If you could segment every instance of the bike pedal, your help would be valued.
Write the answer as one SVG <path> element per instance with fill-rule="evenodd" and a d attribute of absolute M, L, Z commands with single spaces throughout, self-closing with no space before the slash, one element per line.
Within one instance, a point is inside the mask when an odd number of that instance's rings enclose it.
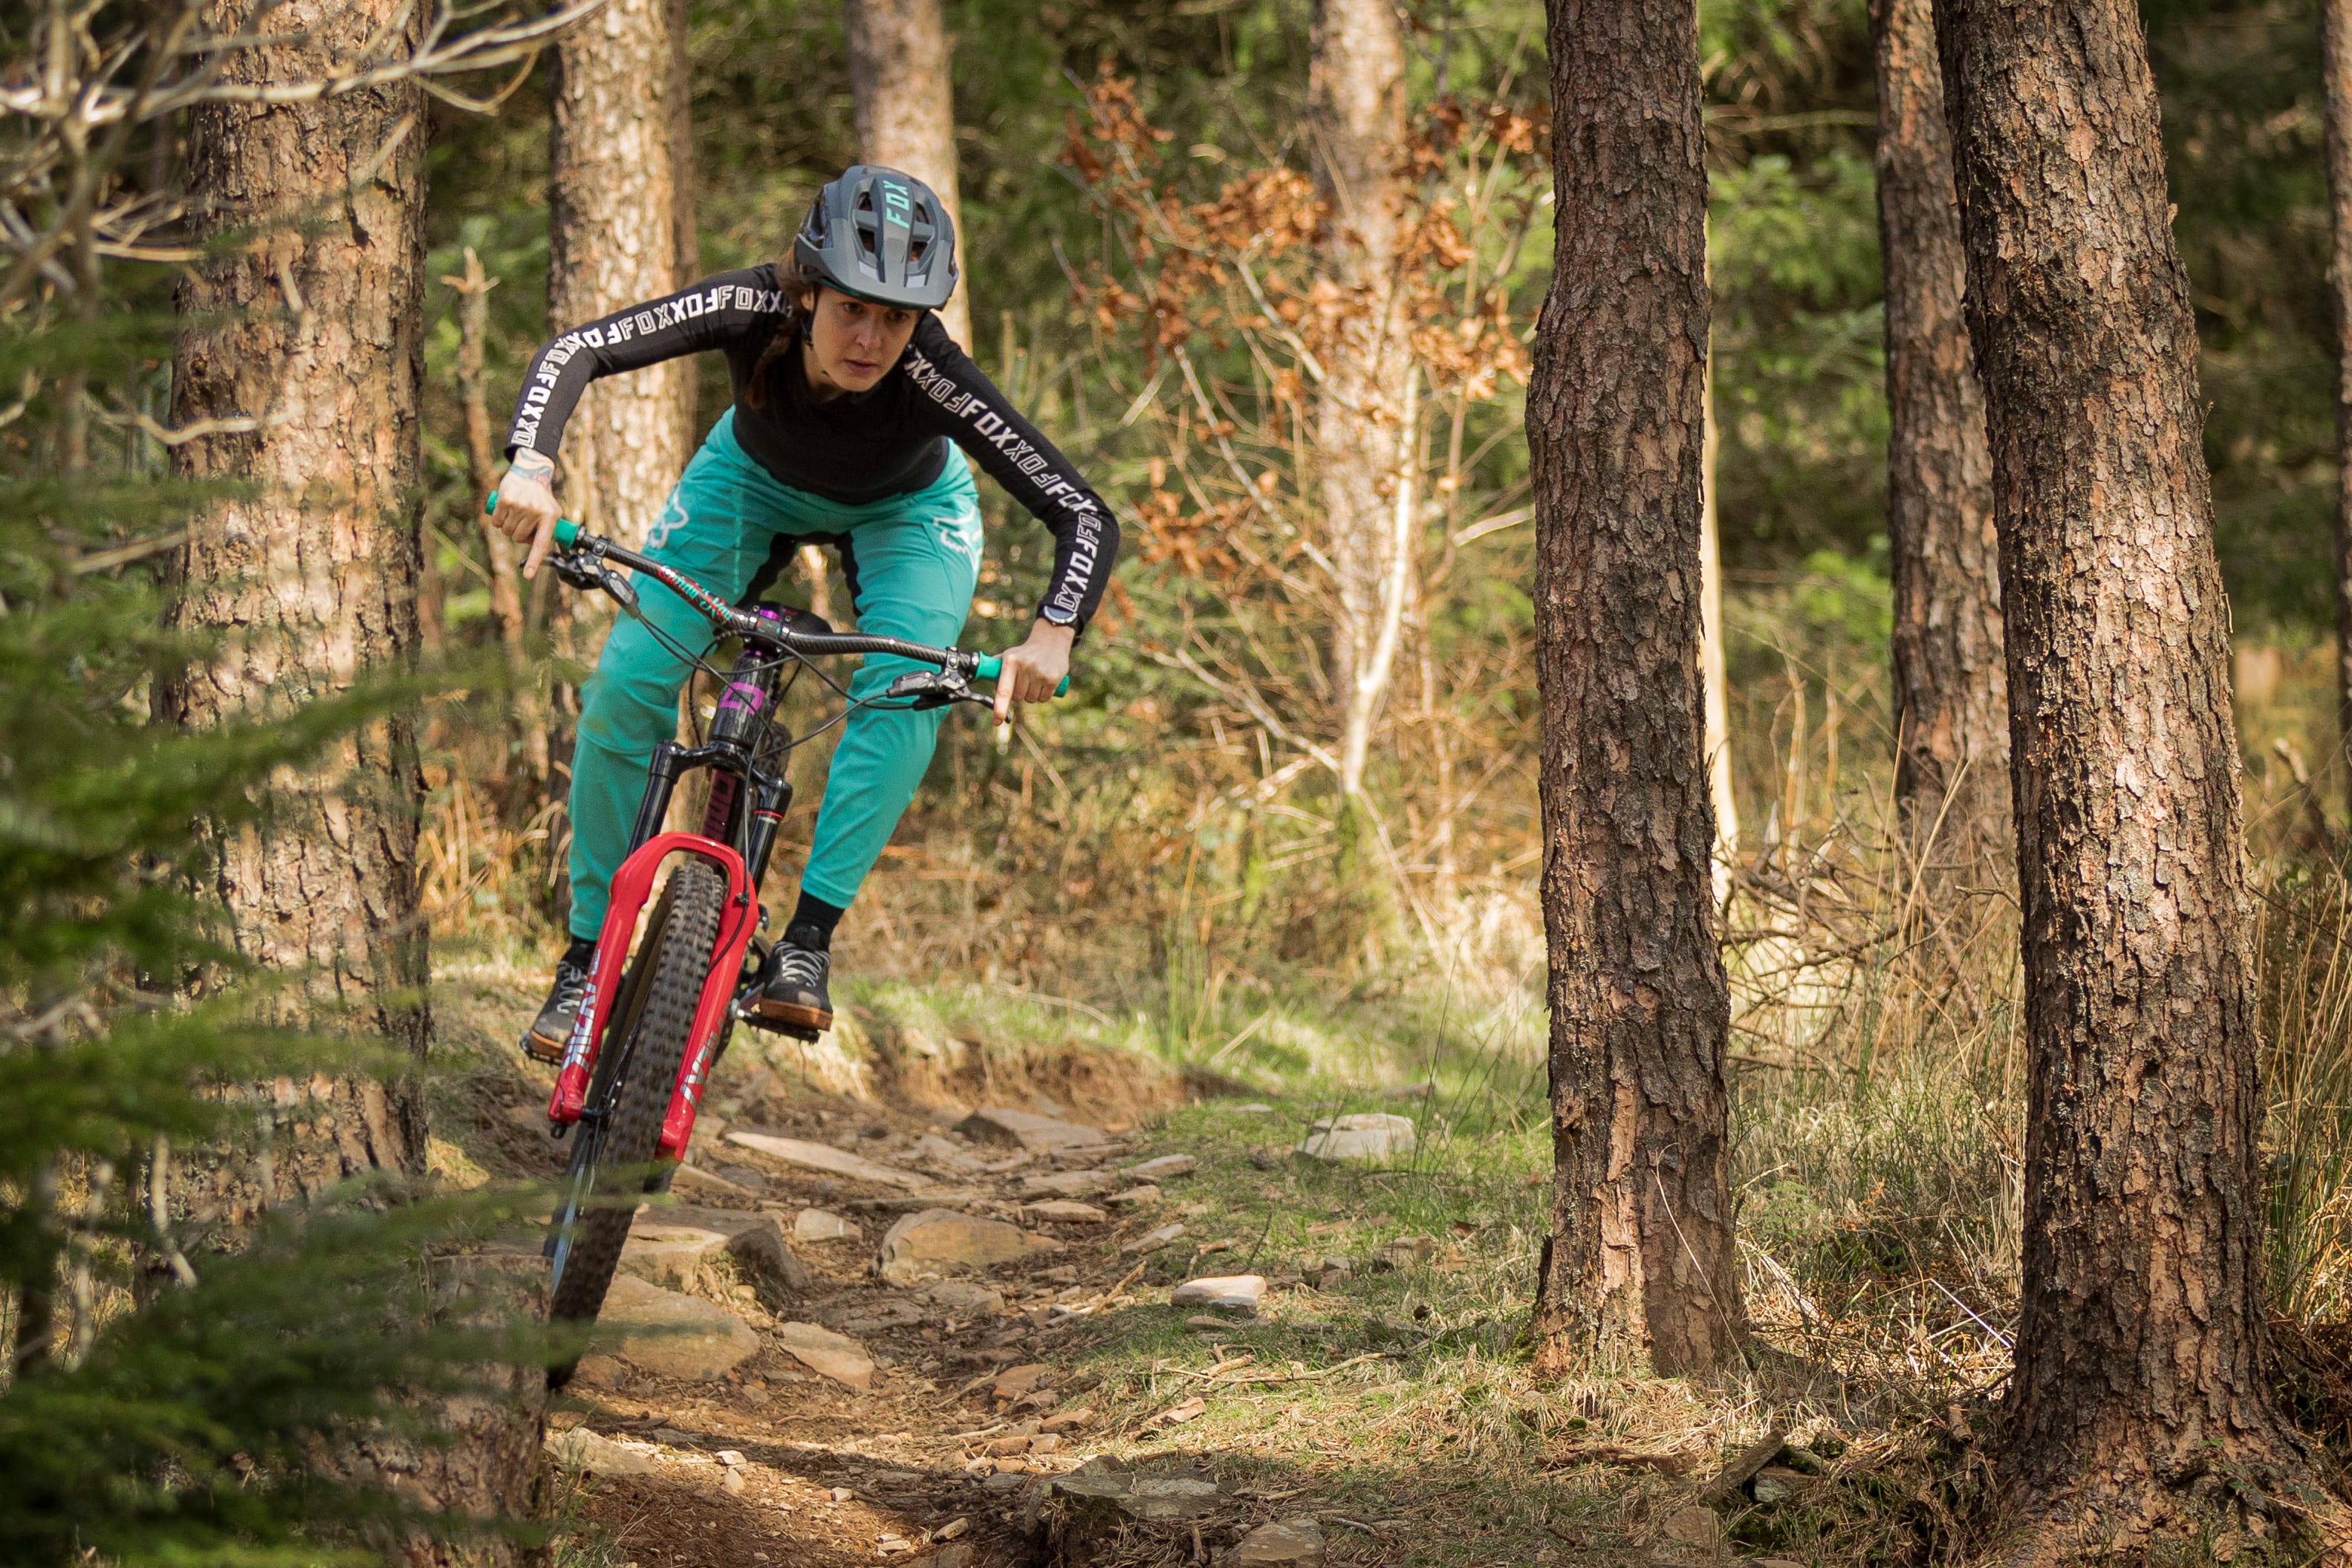
<path fill-rule="evenodd" d="M 738 1020 L 754 1029 L 811 1043 L 817 1042 L 821 1038 L 820 1031 L 809 1026 L 763 1018 L 749 1009 L 739 1006 L 734 1014 Z"/>

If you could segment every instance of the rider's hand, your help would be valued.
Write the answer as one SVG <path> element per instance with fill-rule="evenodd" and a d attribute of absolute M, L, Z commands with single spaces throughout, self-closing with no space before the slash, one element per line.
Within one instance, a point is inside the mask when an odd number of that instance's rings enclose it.
<path fill-rule="evenodd" d="M 538 453 L 521 451 L 501 478 L 496 489 L 497 507 L 488 516 L 489 522 L 516 541 L 530 540 L 530 549 L 521 575 L 531 579 L 550 550 L 559 508 L 549 484 L 553 475 L 553 463 Z"/>
<path fill-rule="evenodd" d="M 1025 643 L 1004 653 L 994 690 L 994 712 L 998 724 L 1009 723 L 1014 700 L 1034 703 L 1050 699 L 1067 673 L 1076 632 L 1074 627 L 1060 626 L 1037 619 Z"/>

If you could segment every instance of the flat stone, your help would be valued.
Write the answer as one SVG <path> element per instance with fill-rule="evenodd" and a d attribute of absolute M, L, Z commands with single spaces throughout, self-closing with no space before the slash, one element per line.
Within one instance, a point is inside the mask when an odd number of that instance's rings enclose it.
<path fill-rule="evenodd" d="M 1410 1117 L 1387 1113 L 1369 1113 L 1321 1119 L 1313 1124 L 1308 1136 L 1297 1146 L 1297 1153 L 1327 1161 L 1382 1161 L 1411 1154 L 1418 1146 L 1413 1124 Z"/>
<path fill-rule="evenodd" d="M 1123 1254 L 1142 1255 L 1156 1251 L 1172 1243 L 1185 1233 L 1185 1228 L 1181 1224 L 1168 1224 L 1156 1228 L 1125 1244 L 1120 1249 Z"/>
<path fill-rule="evenodd" d="M 810 1322 L 782 1322 L 777 1325 L 774 1335 L 782 1348 L 813 1371 L 860 1392 L 870 1388 L 875 1364 L 856 1342 Z"/>
<path fill-rule="evenodd" d="M 1033 1222 L 1068 1224 L 1097 1224 L 1106 1221 L 1108 1217 L 1105 1210 L 1089 1204 L 1067 1199 L 1054 1199 L 1022 1206 L 1022 1217 Z"/>
<path fill-rule="evenodd" d="M 922 1293 L 927 1301 L 949 1312 L 965 1315 L 998 1315 L 1004 1311 L 1003 1297 L 996 1290 L 966 1281 L 948 1281 L 930 1285 Z"/>
<path fill-rule="evenodd" d="M 1275 1108 L 1270 1104 L 1263 1103 L 1245 1103 L 1231 1108 L 1239 1113 L 1256 1114 L 1271 1114 Z"/>
<path fill-rule="evenodd" d="M 625 1362 L 611 1354 L 593 1354 L 583 1356 L 575 1369 L 572 1381 L 583 1386 L 614 1391 L 625 1389 L 634 1379 L 634 1374 Z"/>
<path fill-rule="evenodd" d="M 1375 1267 L 1395 1270 L 1402 1269 L 1426 1260 L 1435 1254 L 1439 1245 L 1435 1237 L 1423 1235 L 1401 1238 L 1383 1243 L 1375 1249 L 1372 1257 Z"/>
<path fill-rule="evenodd" d="M 885 1165 L 830 1145 L 757 1132 L 731 1131 L 726 1136 L 726 1141 L 793 1166 L 860 1181 L 910 1190 L 930 1185 L 929 1178 L 898 1167 Z"/>
<path fill-rule="evenodd" d="M 1010 1223 L 942 1209 L 929 1209 L 900 1218 L 885 1236 L 877 1256 L 878 1272 L 885 1281 L 907 1283 L 928 1272 L 942 1275 L 1025 1260 L 1063 1249 L 1061 1242 L 1027 1232 Z"/>
<path fill-rule="evenodd" d="M 1018 1190 L 1024 1199 L 1047 1197 L 1076 1199 L 1095 1196 L 1118 1185 L 1120 1180 L 1115 1173 L 1095 1169 L 1077 1169 L 1023 1177 Z"/>
<path fill-rule="evenodd" d="M 1160 1201 L 1162 1196 L 1160 1188 L 1155 1185 L 1145 1183 L 1110 1196 L 1104 1200 L 1108 1203 L 1123 1207 L 1137 1207 Z"/>
<path fill-rule="evenodd" d="M 1083 1165 L 1097 1165 L 1122 1158 L 1131 1151 L 1129 1144 L 1112 1143 L 1056 1147 L 1050 1152 L 1049 1160 L 1054 1166 L 1066 1167 Z"/>
<path fill-rule="evenodd" d="M 549 1453 L 557 1464 L 578 1469 L 587 1474 L 602 1476 L 643 1475 L 653 1473 L 656 1467 L 649 1455 L 623 1447 L 613 1440 L 581 1427 L 565 1433 L 549 1435 L 544 1443 Z"/>
<path fill-rule="evenodd" d="M 814 1243 L 842 1239 L 862 1239 L 862 1231 L 855 1223 L 824 1210 L 812 1207 L 802 1209 L 795 1218 L 793 1233 L 796 1239 Z"/>
<path fill-rule="evenodd" d="M 994 1397 L 1007 1399 L 1018 1398 L 1034 1391 L 1051 1373 L 1051 1367 L 1044 1364 L 1028 1364 L 1009 1368 L 998 1375 L 991 1390 Z"/>
<path fill-rule="evenodd" d="M 815 1280 L 789 1249 L 781 1219 L 772 1212 L 723 1209 L 682 1205 L 665 1209 L 642 1209 L 635 1230 L 648 1224 L 688 1227 L 720 1233 L 725 1239 L 725 1249 L 739 1265 L 747 1265 L 771 1274 L 788 1289 L 803 1291 L 813 1287 Z"/>
<path fill-rule="evenodd" d="M 1222 1312 L 1253 1316 L 1267 1287 L 1263 1276 L 1251 1274 L 1227 1277 L 1206 1277 L 1189 1281 L 1176 1288 L 1170 1300 L 1174 1307 L 1204 1307 Z"/>
<path fill-rule="evenodd" d="M 1174 1522 L 1202 1517 L 1218 1509 L 1223 1498 L 1216 1483 L 1190 1478 L 1136 1475 L 1129 1471 L 1088 1466 L 1048 1482 L 1051 1492 L 1067 1506 L 1073 1521 L 1084 1534 L 1092 1535 L 1105 1526 L 1116 1527 L 1119 1517 L 1149 1523 Z"/>
<path fill-rule="evenodd" d="M 1197 1157 L 1188 1155 L 1172 1155 L 1157 1157 L 1126 1168 L 1124 1174 L 1133 1180 L 1149 1183 L 1175 1178 L 1192 1174 L 1198 1167 Z"/>
<path fill-rule="evenodd" d="M 625 1243 L 618 1268 L 624 1271 L 668 1289 L 691 1290 L 705 1263 L 724 1252 L 728 1238 L 719 1232 L 685 1226 L 649 1224 L 641 1219 L 634 1224 Z"/>
<path fill-rule="evenodd" d="M 1014 1145 L 1036 1154 L 1046 1154 L 1056 1148 L 1104 1144 L 1111 1141 L 1103 1130 L 1074 1124 L 1049 1116 L 1000 1107 L 983 1107 L 958 1124 L 955 1130 L 975 1140 Z"/>
<path fill-rule="evenodd" d="M 670 1184 L 674 1189 L 699 1190 L 709 1196 L 749 1197 L 755 1196 L 756 1187 L 738 1181 L 728 1176 L 688 1165 L 677 1166 L 672 1173 Z"/>
<path fill-rule="evenodd" d="M 685 1381 L 710 1381 L 722 1377 L 760 1351 L 760 1338 L 740 1318 L 704 1300 L 662 1289 L 633 1275 L 615 1276 L 598 1322 L 598 1338 L 645 1372 Z"/>
<path fill-rule="evenodd" d="M 1325 1562 L 1325 1545 L 1318 1521 L 1310 1517 L 1259 1526 L 1244 1538 L 1224 1561 L 1234 1568 L 1314 1568 Z"/>

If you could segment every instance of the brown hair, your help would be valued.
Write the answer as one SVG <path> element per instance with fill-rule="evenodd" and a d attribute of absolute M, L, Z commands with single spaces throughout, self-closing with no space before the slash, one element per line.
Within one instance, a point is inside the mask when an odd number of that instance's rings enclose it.
<path fill-rule="evenodd" d="M 764 407 L 767 369 L 798 341 L 805 327 L 801 297 L 816 289 L 824 281 L 818 274 L 803 267 L 789 254 L 775 263 L 775 271 L 782 295 L 784 309 L 774 335 L 751 370 L 744 395 L 746 404 L 755 409 Z"/>

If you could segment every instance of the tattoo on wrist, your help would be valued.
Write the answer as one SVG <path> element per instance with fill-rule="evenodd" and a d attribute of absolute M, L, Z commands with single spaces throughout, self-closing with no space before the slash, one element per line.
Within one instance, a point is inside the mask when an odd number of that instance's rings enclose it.
<path fill-rule="evenodd" d="M 518 449 L 509 464 L 510 471 L 536 479 L 544 481 L 553 476 L 555 465 L 553 460 L 543 454 L 529 448 Z"/>

